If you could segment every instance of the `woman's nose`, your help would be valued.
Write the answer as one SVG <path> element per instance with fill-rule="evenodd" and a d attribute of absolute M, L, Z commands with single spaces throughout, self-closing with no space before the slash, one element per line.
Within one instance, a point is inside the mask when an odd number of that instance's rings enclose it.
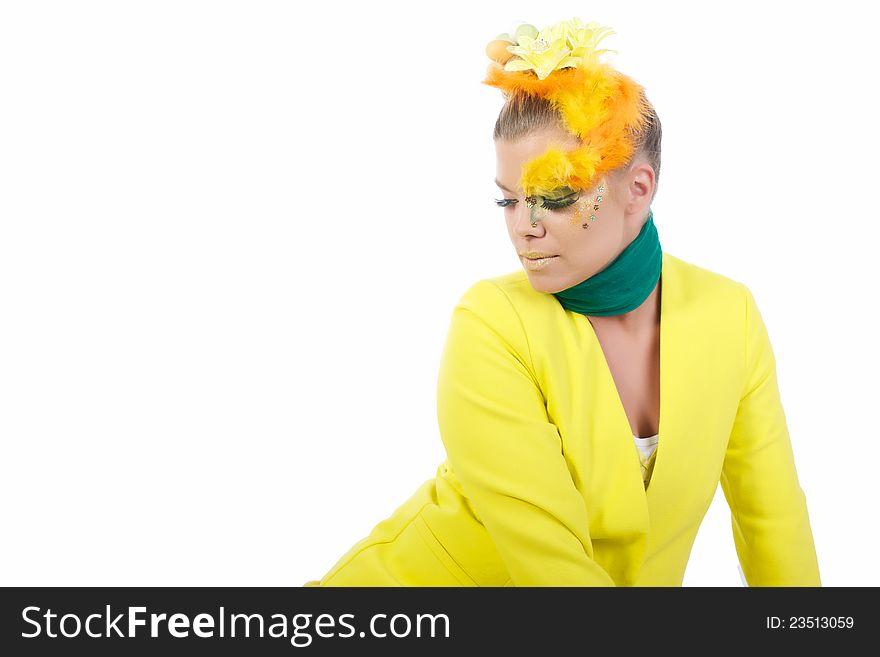
<path fill-rule="evenodd" d="M 523 201 L 518 201 L 514 210 L 514 229 L 518 235 L 541 234 L 543 230 L 540 211 L 538 207 L 530 208 L 527 203 Z M 534 220 L 535 225 L 531 224 Z"/>

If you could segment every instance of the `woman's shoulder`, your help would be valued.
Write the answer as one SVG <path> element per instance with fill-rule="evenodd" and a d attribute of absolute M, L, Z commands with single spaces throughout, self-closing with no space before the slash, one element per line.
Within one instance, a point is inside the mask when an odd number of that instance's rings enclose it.
<path fill-rule="evenodd" d="M 722 314 L 731 313 L 738 318 L 745 310 L 747 305 L 753 302 L 752 292 L 746 283 L 731 276 L 723 274 L 713 269 L 664 252 L 663 257 L 663 293 L 665 297 L 668 293 L 670 307 L 690 307 L 699 309 L 711 315 L 718 313 Z"/>
<path fill-rule="evenodd" d="M 712 288 L 716 290 L 733 290 L 744 286 L 743 282 L 710 268 L 703 266 L 668 253 L 663 252 L 663 273 L 670 272 L 669 278 L 675 278 L 677 284 L 689 284 Z"/>
<path fill-rule="evenodd" d="M 524 270 L 522 269 L 479 279 L 469 285 L 462 294 L 456 307 L 465 308 L 480 315 L 485 319 L 499 320 L 504 318 L 514 320 L 523 315 L 539 311 L 542 307 L 546 310 L 558 305 L 553 295 L 537 291 L 532 287 Z"/>

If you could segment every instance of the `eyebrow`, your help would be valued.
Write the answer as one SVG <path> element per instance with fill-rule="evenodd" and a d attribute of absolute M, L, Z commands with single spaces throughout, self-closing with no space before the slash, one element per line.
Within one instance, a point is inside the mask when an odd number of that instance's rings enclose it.
<path fill-rule="evenodd" d="M 513 190 L 510 189 L 505 186 L 496 178 L 495 180 L 495 184 L 500 188 L 506 191 L 513 193 Z"/>

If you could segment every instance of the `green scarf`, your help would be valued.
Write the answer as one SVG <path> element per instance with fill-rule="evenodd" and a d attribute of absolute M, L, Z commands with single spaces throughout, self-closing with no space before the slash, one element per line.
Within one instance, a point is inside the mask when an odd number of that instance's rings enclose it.
<path fill-rule="evenodd" d="M 662 251 L 656 228 L 653 222 L 653 213 L 650 209 L 648 217 L 636 238 L 605 268 L 584 281 L 554 294 L 564 308 L 587 315 L 607 316 L 627 313 L 639 307 L 653 291 L 659 280 L 662 267 Z"/>

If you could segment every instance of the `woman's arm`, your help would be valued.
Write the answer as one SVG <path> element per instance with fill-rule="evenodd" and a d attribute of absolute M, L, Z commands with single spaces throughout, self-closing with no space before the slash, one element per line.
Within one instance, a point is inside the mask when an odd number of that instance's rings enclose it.
<path fill-rule="evenodd" d="M 821 586 L 817 560 L 804 493 L 799 484 L 788 430 L 778 388 L 775 359 L 766 327 L 751 292 L 740 283 L 745 293 L 746 353 L 746 381 L 727 448 L 721 479 L 722 488 L 731 510 L 733 535 L 739 560 L 749 586 Z"/>
<path fill-rule="evenodd" d="M 441 362 L 437 390 L 439 428 L 449 462 L 462 487 L 490 535 L 510 575 L 513 586 L 615 586 L 613 578 L 594 560 L 585 501 L 575 486 L 563 456 L 558 428 L 548 420 L 544 398 L 533 376 L 533 368 L 527 340 L 520 318 L 502 288 L 484 279 L 470 287 L 454 309 Z"/>

